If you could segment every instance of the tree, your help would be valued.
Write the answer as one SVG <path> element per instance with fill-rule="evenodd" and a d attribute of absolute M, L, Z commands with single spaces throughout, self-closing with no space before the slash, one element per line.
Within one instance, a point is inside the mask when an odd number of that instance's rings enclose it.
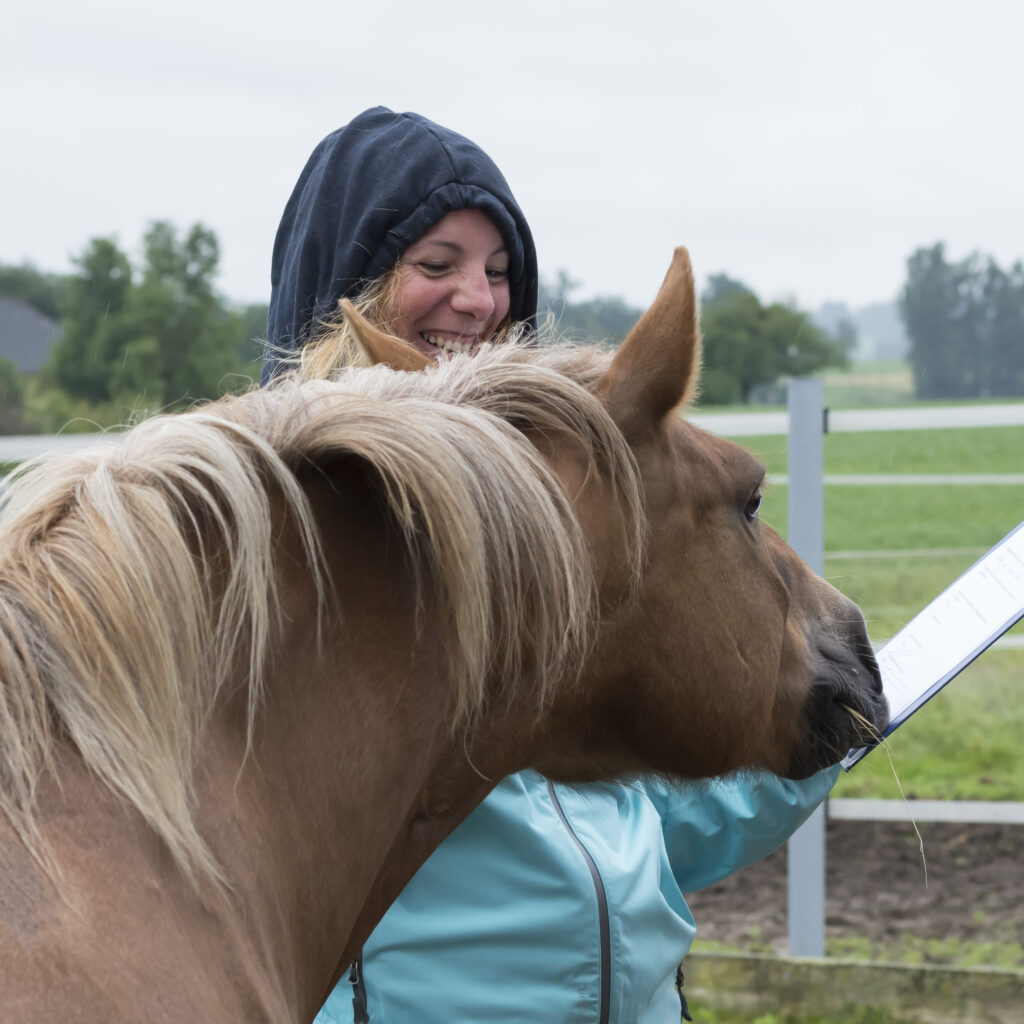
<path fill-rule="evenodd" d="M 1007 273 L 999 268 L 993 259 L 987 259 L 982 269 L 979 296 L 983 309 L 980 319 L 977 377 L 979 396 L 1024 396 L 1024 268 L 1019 261 Z"/>
<path fill-rule="evenodd" d="M 859 334 L 856 324 L 849 316 L 842 316 L 832 330 L 828 332 L 842 351 L 848 361 L 850 360 L 857 349 L 859 342 Z"/>
<path fill-rule="evenodd" d="M 943 243 L 916 250 L 907 261 L 907 279 L 899 304 L 910 341 L 910 359 L 917 395 L 921 398 L 964 398 L 1024 394 L 1024 270 L 1019 262 L 1006 273 L 992 259 L 975 253 L 956 263 L 947 260 Z"/>
<path fill-rule="evenodd" d="M 43 375 L 71 395 L 92 402 L 100 402 L 109 398 L 108 383 L 112 367 L 128 339 L 123 318 L 132 284 L 132 270 L 129 260 L 112 238 L 98 238 L 91 241 L 82 255 L 74 260 L 79 272 L 71 277 L 63 310 L 61 339 L 54 347 Z"/>
<path fill-rule="evenodd" d="M 169 222 L 155 222 L 144 238 L 144 269 L 138 286 L 134 289 L 125 314 L 131 334 L 122 354 L 122 363 L 110 380 L 111 397 L 144 394 L 161 406 L 217 396 L 223 389 L 223 377 L 238 368 L 243 359 L 244 332 L 240 314 L 226 310 L 212 289 L 219 259 L 219 246 L 214 232 L 196 223 L 181 240 Z"/>
<path fill-rule="evenodd" d="M 243 306 L 239 311 L 244 342 L 241 351 L 244 366 L 242 372 L 254 379 L 259 378 L 266 345 L 269 309 L 268 303 L 255 303 Z"/>
<path fill-rule="evenodd" d="M 0 265 L 0 296 L 18 299 L 52 321 L 60 320 L 62 307 L 68 286 L 68 276 L 43 273 L 30 264 L 26 263 L 21 265 Z"/>
<path fill-rule="evenodd" d="M 709 275 L 705 289 L 701 296 L 702 305 L 706 306 L 725 301 L 743 295 L 754 296 L 754 292 L 743 283 L 723 273 Z"/>
<path fill-rule="evenodd" d="M 704 364 L 701 387 L 703 400 L 710 404 L 749 403 L 753 389 L 758 385 L 774 383 L 780 376 L 805 376 L 830 366 L 842 367 L 849 364 L 844 340 L 834 339 L 814 323 L 809 315 L 791 306 L 777 303 L 764 306 L 752 290 L 722 274 L 710 277 L 702 309 Z"/>
<path fill-rule="evenodd" d="M 250 358 L 250 330 L 244 315 L 225 306 L 212 287 L 219 259 L 219 246 L 214 232 L 197 223 L 181 239 L 171 223 L 159 221 L 152 224 L 143 239 L 143 264 L 137 272 L 112 239 L 94 239 L 75 262 L 79 272 L 71 278 L 64 308 L 62 341 L 56 346 L 46 376 L 72 399 L 152 409 L 179 406 L 198 399 L 215 397 L 227 388 L 230 375 L 243 369 Z"/>
<path fill-rule="evenodd" d="M 24 428 L 24 415 L 25 381 L 24 376 L 10 359 L 0 358 L 0 434 L 20 433 Z"/>
<path fill-rule="evenodd" d="M 541 279 L 538 307 L 543 321 L 544 312 L 550 312 L 554 319 L 558 334 L 577 341 L 616 345 L 620 343 L 642 314 L 642 310 L 629 306 L 621 297 L 601 296 L 581 302 L 572 302 L 568 296 L 578 288 L 579 284 L 564 270 L 559 270 L 554 280 Z"/>

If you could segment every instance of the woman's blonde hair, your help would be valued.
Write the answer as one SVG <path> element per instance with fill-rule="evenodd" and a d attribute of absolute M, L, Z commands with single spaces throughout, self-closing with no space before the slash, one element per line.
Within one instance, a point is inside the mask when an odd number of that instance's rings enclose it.
<path fill-rule="evenodd" d="M 333 315 L 324 317 L 313 327 L 309 339 L 293 357 L 292 367 L 301 380 L 320 379 L 334 379 L 343 368 L 351 366 L 365 366 L 370 364 L 369 357 L 356 339 L 346 318 L 339 309 Z M 372 324 L 385 331 L 389 331 L 398 317 L 397 295 L 401 262 L 394 267 L 369 283 L 351 300 L 356 310 Z M 524 322 L 512 322 L 507 314 L 489 341 L 495 344 L 521 340 L 531 332 L 531 326 Z"/>

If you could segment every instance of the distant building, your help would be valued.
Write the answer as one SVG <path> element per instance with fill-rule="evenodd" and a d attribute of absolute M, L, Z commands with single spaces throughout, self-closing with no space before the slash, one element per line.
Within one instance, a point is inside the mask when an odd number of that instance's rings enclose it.
<path fill-rule="evenodd" d="M 59 325 L 20 300 L 8 297 L 0 297 L 0 356 L 13 362 L 23 373 L 34 373 L 46 362 L 53 346 L 61 335 Z"/>

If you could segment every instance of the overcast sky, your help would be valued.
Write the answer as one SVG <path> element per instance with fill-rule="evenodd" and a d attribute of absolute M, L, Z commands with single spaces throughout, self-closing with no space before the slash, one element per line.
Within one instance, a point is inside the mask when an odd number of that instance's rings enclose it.
<path fill-rule="evenodd" d="M 270 250 L 280 213 L 307 156 L 320 138 L 372 104 L 418 111 L 480 142 L 502 168 L 534 228 L 543 274 L 565 268 L 583 284 L 578 295 L 617 294 L 643 305 L 654 295 L 675 244 L 687 244 L 699 276 L 726 271 L 769 299 L 790 298 L 809 310 L 830 299 L 858 306 L 895 297 L 903 282 L 906 258 L 916 247 L 943 240 L 954 258 L 979 249 L 1006 265 L 1024 257 L 1024 5 L 1015 2 L 734 0 L 509 1 L 505 3 L 315 0 L 152 0 L 15 0 L 5 8 L 0 81 L 0 260 L 62 272 L 91 237 L 111 234 L 133 255 L 148 221 L 167 218 L 183 228 L 198 220 L 214 229 L 223 247 L 219 291 L 237 302 L 268 299 Z"/>

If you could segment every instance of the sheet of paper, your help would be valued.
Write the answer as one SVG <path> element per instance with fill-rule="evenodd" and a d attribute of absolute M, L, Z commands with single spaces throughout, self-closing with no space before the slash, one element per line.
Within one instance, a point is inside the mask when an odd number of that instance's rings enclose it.
<path fill-rule="evenodd" d="M 1024 527 L 1024 522 L 1002 540 L 892 638 L 877 654 L 884 690 L 890 704 L 891 721 L 884 735 L 893 731 L 1024 615 Z M 842 763 L 848 770 L 872 747 L 850 751 Z"/>

